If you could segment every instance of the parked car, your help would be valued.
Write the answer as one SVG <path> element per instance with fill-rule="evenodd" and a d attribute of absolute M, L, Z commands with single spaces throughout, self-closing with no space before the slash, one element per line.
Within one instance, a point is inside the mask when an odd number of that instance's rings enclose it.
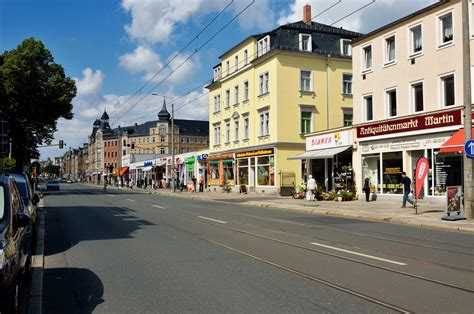
<path fill-rule="evenodd" d="M 46 190 L 49 191 L 54 190 L 58 191 L 60 190 L 59 181 L 57 180 L 51 180 L 46 183 Z"/>
<path fill-rule="evenodd" d="M 13 177 L 5 174 L 0 174 L 0 313 L 13 313 L 17 312 L 19 303 L 19 297 L 24 276 L 30 270 L 31 260 L 31 248 L 32 244 L 31 219 L 24 205 L 19 189 Z"/>
<path fill-rule="evenodd" d="M 9 174 L 14 178 L 17 185 L 19 189 L 24 204 L 30 215 L 32 221 L 33 227 L 33 233 L 36 229 L 36 221 L 37 213 L 36 215 L 37 205 L 40 200 L 39 196 L 35 193 L 28 176 L 26 173 L 13 173 Z"/>
<path fill-rule="evenodd" d="M 74 182 L 72 180 L 68 179 L 66 183 L 68 184 L 72 184 Z"/>

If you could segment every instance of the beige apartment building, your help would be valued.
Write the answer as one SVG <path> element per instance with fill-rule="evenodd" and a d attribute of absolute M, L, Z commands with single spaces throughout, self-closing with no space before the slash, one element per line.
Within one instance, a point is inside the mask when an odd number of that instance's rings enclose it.
<path fill-rule="evenodd" d="M 430 161 L 430 169 L 422 193 L 430 201 L 445 201 L 446 186 L 462 185 L 463 173 L 461 147 L 445 143 L 462 128 L 463 118 L 463 103 L 462 31 L 462 7 L 461 0 L 451 0 L 438 2 L 401 19 L 378 29 L 354 41 L 352 45 L 353 54 L 354 116 L 356 139 L 354 146 L 353 161 L 357 187 L 362 187 L 363 179 L 370 176 L 373 192 L 383 197 L 397 196 L 401 199 L 402 188 L 400 184 L 401 172 L 406 171 L 411 178 L 418 158 L 424 156 Z M 471 14 L 474 6 L 470 3 Z M 471 65 L 474 60 L 471 53 Z"/>

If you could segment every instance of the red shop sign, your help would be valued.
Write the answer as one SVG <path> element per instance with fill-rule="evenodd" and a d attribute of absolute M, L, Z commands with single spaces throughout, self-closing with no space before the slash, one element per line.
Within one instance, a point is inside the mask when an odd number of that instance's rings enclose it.
<path fill-rule="evenodd" d="M 357 137 L 361 138 L 377 136 L 398 133 L 407 132 L 424 129 L 437 128 L 462 124 L 461 123 L 461 110 L 454 110 L 417 116 L 409 118 L 404 118 L 364 125 L 357 127 Z"/>

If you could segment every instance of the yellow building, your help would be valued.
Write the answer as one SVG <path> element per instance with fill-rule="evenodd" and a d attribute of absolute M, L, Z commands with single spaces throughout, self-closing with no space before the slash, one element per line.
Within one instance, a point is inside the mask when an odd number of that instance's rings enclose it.
<path fill-rule="evenodd" d="M 352 89 L 351 40 L 360 36 L 361 34 L 307 20 L 281 26 L 269 32 L 249 37 L 220 56 L 220 63 L 214 67 L 214 81 L 207 87 L 209 91 L 209 106 L 210 150 L 208 170 L 212 186 L 235 186 L 246 185 L 248 190 L 259 192 L 278 192 L 283 186 L 293 186 L 303 180 L 304 161 L 287 159 L 305 151 L 305 134 L 352 124 Z M 311 16 L 308 4 L 305 8 L 305 16 Z"/>

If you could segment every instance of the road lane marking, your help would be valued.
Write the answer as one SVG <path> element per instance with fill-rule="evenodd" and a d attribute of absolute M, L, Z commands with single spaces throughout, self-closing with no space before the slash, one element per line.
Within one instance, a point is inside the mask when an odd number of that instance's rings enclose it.
<path fill-rule="evenodd" d="M 224 221 L 223 221 L 210 218 L 202 216 L 198 216 L 198 218 L 199 218 L 212 221 L 224 224 L 228 223 Z"/>
<path fill-rule="evenodd" d="M 107 196 L 115 198 L 116 196 L 115 195 L 107 194 Z"/>
<path fill-rule="evenodd" d="M 153 204 L 152 207 L 161 208 L 159 209 L 164 209 L 164 206 Z"/>
<path fill-rule="evenodd" d="M 131 199 L 127 199 L 129 198 L 125 199 L 131 202 L 135 202 L 135 200 Z"/>
<path fill-rule="evenodd" d="M 369 258 L 394 264 L 404 266 L 408 264 L 400 262 L 399 262 L 382 258 L 365 254 L 360 253 L 335 247 L 326 245 L 319 243 L 313 242 L 310 244 L 314 245 L 331 249 L 343 252 L 352 254 Z"/>

